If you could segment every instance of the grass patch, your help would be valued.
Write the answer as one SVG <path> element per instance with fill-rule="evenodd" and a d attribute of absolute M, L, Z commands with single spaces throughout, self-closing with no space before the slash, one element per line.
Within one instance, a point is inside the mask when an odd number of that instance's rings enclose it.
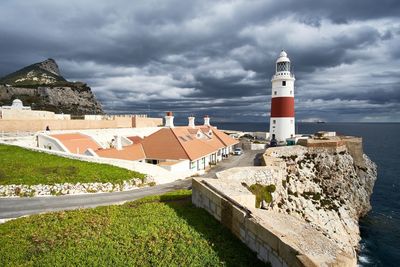
<path fill-rule="evenodd" d="M 110 206 L 91 209 L 51 213 L 32 216 L 11 221 L 0 225 L 0 266 L 76 266 L 263 266 L 264 264 L 257 259 L 256 254 L 251 251 L 226 228 L 204 210 L 193 206 L 190 199 L 191 191 L 183 190 L 164 195 L 145 198 L 134 202 L 130 202 L 120 206 Z"/>
<path fill-rule="evenodd" d="M 137 178 L 144 180 L 145 175 L 140 173 L 109 165 L 105 164 L 100 164 L 70 159 L 44 153 L 32 151 L 15 146 L 5 145 L 0 145 L 0 185 L 17 184 L 33 185 L 38 184 L 73 183 L 110 182 L 116 184 L 130 179 Z"/>

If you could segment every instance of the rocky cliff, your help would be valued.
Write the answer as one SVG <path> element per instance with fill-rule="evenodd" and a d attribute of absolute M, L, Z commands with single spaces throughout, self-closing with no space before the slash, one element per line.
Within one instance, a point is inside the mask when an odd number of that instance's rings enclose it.
<path fill-rule="evenodd" d="M 7 105 L 11 104 L 12 100 L 16 98 L 21 99 L 25 105 L 29 105 L 36 110 L 46 110 L 61 113 L 77 115 L 86 114 L 102 114 L 103 112 L 101 105 L 96 99 L 90 87 L 81 82 L 70 82 L 61 76 L 57 63 L 52 58 L 45 61 L 33 64 L 8 75 L 0 79 L 0 105 Z"/>
<path fill-rule="evenodd" d="M 354 147 L 344 146 L 340 147 L 336 150 L 320 148 L 317 150 L 301 146 L 269 148 L 264 156 L 267 165 L 281 166 L 282 172 L 278 175 L 260 180 L 265 184 L 275 184 L 276 188 L 273 194 L 273 201 L 268 204 L 264 203 L 265 208 L 275 211 L 292 215 L 309 223 L 329 238 L 337 243 L 340 248 L 350 253 L 358 248 L 360 238 L 358 221 L 360 217 L 365 215 L 371 209 L 370 198 L 377 175 L 376 165 L 362 152 L 362 148 L 354 149 Z"/>

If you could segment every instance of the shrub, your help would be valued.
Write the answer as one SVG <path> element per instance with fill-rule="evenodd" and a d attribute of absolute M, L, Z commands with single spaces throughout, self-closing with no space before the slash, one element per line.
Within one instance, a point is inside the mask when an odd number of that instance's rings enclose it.
<path fill-rule="evenodd" d="M 271 193 L 275 192 L 276 188 L 277 187 L 273 184 L 269 184 L 271 185 L 264 186 L 260 184 L 256 183 L 257 184 L 250 185 L 249 188 L 246 184 L 247 189 L 251 192 L 256 196 L 256 207 L 259 208 L 260 206 L 260 204 L 263 200 L 267 202 L 267 203 L 271 203 L 273 200 Z"/>

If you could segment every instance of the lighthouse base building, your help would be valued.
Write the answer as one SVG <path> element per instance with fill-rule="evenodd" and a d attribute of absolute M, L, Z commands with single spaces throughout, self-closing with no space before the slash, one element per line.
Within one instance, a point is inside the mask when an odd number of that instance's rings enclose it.
<path fill-rule="evenodd" d="M 295 78 L 291 71 L 290 61 L 285 51 L 282 51 L 279 56 L 276 62 L 276 74 L 271 78 L 272 85 L 271 106 L 270 129 L 270 137 L 275 139 L 280 142 L 286 141 L 287 138 L 291 138 L 295 136 L 295 122 L 294 99 L 294 84 Z"/>

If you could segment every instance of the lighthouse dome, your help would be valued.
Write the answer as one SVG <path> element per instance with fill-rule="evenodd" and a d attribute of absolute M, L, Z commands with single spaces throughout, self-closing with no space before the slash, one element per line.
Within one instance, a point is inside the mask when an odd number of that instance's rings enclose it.
<path fill-rule="evenodd" d="M 290 60 L 287 56 L 287 53 L 283 50 L 282 50 L 276 62 L 276 63 L 281 62 L 290 62 Z"/>

